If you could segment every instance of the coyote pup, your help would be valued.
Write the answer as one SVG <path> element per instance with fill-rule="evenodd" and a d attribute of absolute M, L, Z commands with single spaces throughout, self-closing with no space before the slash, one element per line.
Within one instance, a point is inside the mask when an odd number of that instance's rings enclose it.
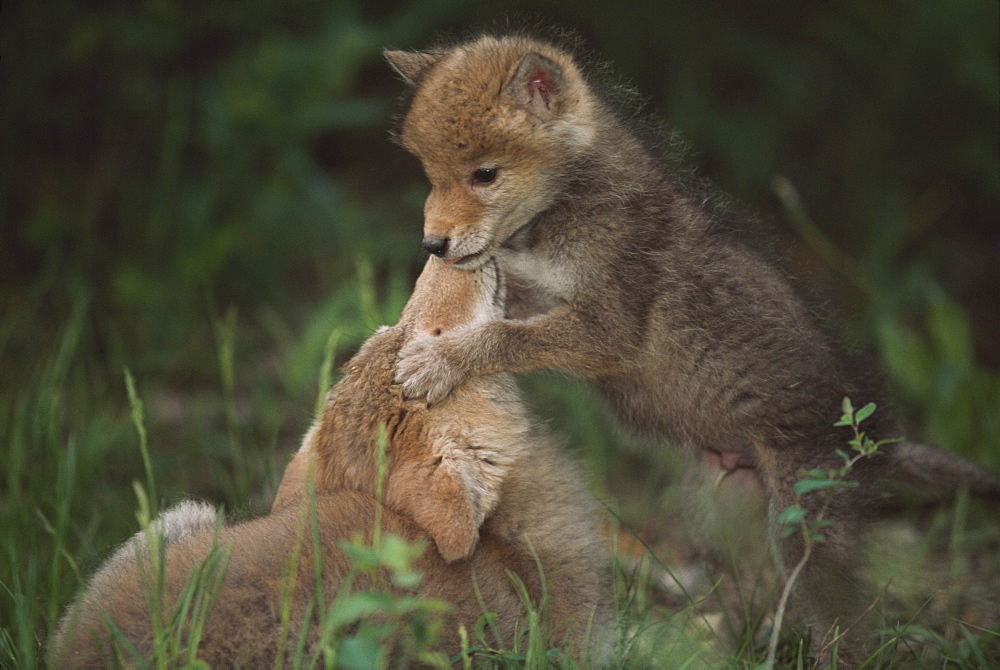
<path fill-rule="evenodd" d="M 324 561 L 324 591 L 331 600 L 350 566 L 337 544 L 359 530 L 370 533 L 376 516 L 377 445 L 381 431 L 388 442 L 381 529 L 413 540 L 427 535 L 434 543 L 413 566 L 423 574 L 419 594 L 449 602 L 454 607 L 446 617 L 444 651 L 450 656 L 460 652 L 458 624 L 472 632 L 483 610 L 494 613 L 504 646 L 527 627 L 527 613 L 509 574 L 518 575 L 535 605 L 549 599 L 540 624 L 556 643 L 590 661 L 607 653 L 611 640 L 610 560 L 597 531 L 597 509 L 576 468 L 528 417 L 510 375 L 480 376 L 457 388 L 448 400 L 428 409 L 422 402 L 406 401 L 393 381 L 399 347 L 411 337 L 456 331 L 495 317 L 505 298 L 495 262 L 471 273 L 458 272 L 431 258 L 397 326 L 377 332 L 346 365 L 344 378 L 331 390 L 322 414 L 288 467 L 269 516 L 219 529 L 217 543 L 230 553 L 219 593 L 205 624 L 197 657 L 213 666 L 270 666 L 278 660 L 282 627 L 280 600 L 282 576 L 296 550 L 301 548 L 284 655 L 292 655 L 302 627 L 307 626 L 307 657 L 311 657 L 320 632 L 315 616 L 309 620 L 308 602 L 316 592 L 312 541 L 301 533 L 310 512 L 305 479 L 314 472 L 316 514 Z M 113 660 L 107 624 L 111 621 L 144 658 L 151 652 L 152 628 L 144 587 L 149 584 L 150 562 L 145 535 L 141 532 L 120 548 L 100 569 L 64 617 L 49 647 L 51 667 L 101 667 Z M 206 558 L 214 542 L 216 513 L 210 506 L 184 503 L 157 520 L 166 544 L 166 601 L 172 606 L 193 569 Z M 355 577 L 356 587 L 370 587 L 366 579 Z"/>
<path fill-rule="evenodd" d="M 642 143 L 591 84 L 570 53 L 556 45 L 520 35 L 484 36 L 455 46 L 422 52 L 386 51 L 387 60 L 414 90 L 397 136 L 403 146 L 420 159 L 431 187 L 424 209 L 424 249 L 451 265 L 470 271 L 498 262 L 512 288 L 505 317 L 437 337 L 413 338 L 401 350 L 397 377 L 408 397 L 424 396 L 431 405 L 442 401 L 456 385 L 474 375 L 550 368 L 592 379 L 624 423 L 641 432 L 716 453 L 720 463 L 757 472 L 769 498 L 772 540 L 785 567 L 795 564 L 803 549 L 795 537 L 778 541 L 776 515 L 794 501 L 793 486 L 803 470 L 839 467 L 846 434 L 832 427 L 845 395 L 862 404 L 876 397 L 870 381 L 825 334 L 786 276 L 735 235 L 727 212 L 698 187 L 683 180 Z M 859 463 L 852 475 L 859 487 L 833 497 L 827 517 L 835 521 L 800 578 L 796 607 L 819 636 L 853 625 L 872 595 L 858 583 L 860 517 L 874 509 L 882 494 L 881 480 L 894 476 L 919 480 L 950 490 L 964 485 L 980 495 L 1000 497 L 998 480 L 970 463 L 928 447 L 904 442 L 886 448 L 884 455 Z M 882 408 L 864 425 L 874 440 L 900 435 L 889 413 Z M 814 514 L 823 501 L 820 495 L 807 495 L 803 503 Z"/>

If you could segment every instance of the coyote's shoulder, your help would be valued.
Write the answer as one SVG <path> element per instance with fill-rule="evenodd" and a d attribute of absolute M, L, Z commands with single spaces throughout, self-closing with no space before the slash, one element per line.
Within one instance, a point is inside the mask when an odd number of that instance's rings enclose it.
<path fill-rule="evenodd" d="M 198 657 L 212 664 L 271 664 L 277 657 L 282 626 L 278 608 L 283 573 L 294 551 L 300 551 L 296 585 L 290 607 L 291 640 L 306 626 L 306 644 L 315 645 L 320 627 L 308 623 L 309 602 L 316 592 L 312 540 L 301 528 L 314 506 L 323 558 L 324 593 L 335 594 L 350 565 L 338 545 L 359 530 L 370 532 L 377 516 L 383 531 L 414 540 L 428 536 L 433 543 L 414 566 L 424 576 L 418 593 L 453 605 L 446 617 L 444 649 L 449 655 L 459 652 L 458 625 L 471 632 L 483 611 L 493 612 L 504 644 L 513 644 L 515 632 L 525 630 L 528 615 L 508 572 L 518 575 L 535 605 L 549 602 L 540 622 L 553 641 L 585 657 L 607 643 L 611 621 L 608 554 L 597 534 L 595 505 L 573 464 L 562 456 L 556 444 L 529 420 L 509 375 L 473 379 L 446 401 L 434 406 L 404 399 L 392 380 L 399 347 L 418 329 L 430 336 L 465 326 L 498 306 L 495 268 L 473 274 L 457 273 L 432 258 L 399 324 L 374 334 L 346 366 L 344 378 L 332 389 L 322 413 L 287 470 L 269 516 L 215 530 L 214 514 L 201 508 L 167 513 L 163 527 L 173 528 L 166 547 L 167 602 L 175 602 L 186 579 L 216 544 L 227 552 L 228 564 L 216 602 L 206 622 Z M 140 533 L 103 566 L 66 616 L 50 645 L 50 658 L 57 666 L 99 664 L 110 648 L 104 618 L 108 617 L 140 654 L 149 654 L 151 625 L 141 572 L 150 562 Z M 384 439 L 386 463 L 382 512 L 376 499 L 379 442 Z M 313 505 L 305 487 L 311 472 L 316 491 Z M 364 577 L 354 577 L 356 589 L 370 586 Z M 439 273 L 463 275 L 440 282 Z"/>

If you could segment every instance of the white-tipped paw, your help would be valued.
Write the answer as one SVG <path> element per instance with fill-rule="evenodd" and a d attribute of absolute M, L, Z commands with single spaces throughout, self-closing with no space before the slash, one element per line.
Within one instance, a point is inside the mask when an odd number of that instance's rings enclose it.
<path fill-rule="evenodd" d="M 400 349 L 396 372 L 396 382 L 402 385 L 404 396 L 408 398 L 425 397 L 429 405 L 438 403 L 448 395 L 466 376 L 459 363 L 460 359 L 452 353 L 454 347 L 446 336 L 433 337 L 427 336 L 412 339 Z"/>

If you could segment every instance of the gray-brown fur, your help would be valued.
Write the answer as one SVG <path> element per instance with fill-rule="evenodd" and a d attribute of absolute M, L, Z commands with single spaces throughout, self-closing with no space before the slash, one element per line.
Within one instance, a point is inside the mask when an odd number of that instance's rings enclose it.
<path fill-rule="evenodd" d="M 752 463 L 766 486 L 772 517 L 794 501 L 792 488 L 804 469 L 837 467 L 849 433 L 832 427 L 845 395 L 859 405 L 880 398 L 878 389 L 823 330 L 786 275 L 735 235 L 720 209 L 665 166 L 595 92 L 571 55 L 556 45 L 518 36 L 485 37 L 418 56 L 387 51 L 387 59 L 415 88 L 398 134 L 401 144 L 421 159 L 432 188 L 425 209 L 425 246 L 449 262 L 470 269 L 496 258 L 513 289 L 507 316 L 459 333 L 412 340 L 402 349 L 398 376 L 407 394 L 438 402 L 460 381 L 482 373 L 550 368 L 592 379 L 625 424 L 641 432 L 698 448 L 734 454 Z M 833 497 L 827 517 L 836 521 L 802 575 L 798 611 L 822 638 L 835 625 L 850 626 L 873 595 L 858 577 L 860 520 L 878 506 L 885 478 L 900 477 L 954 490 L 963 485 L 987 497 L 1000 497 L 1000 486 L 994 476 L 954 456 L 928 448 L 914 449 L 903 445 L 885 447 L 886 454 L 858 464 L 851 475 L 861 486 Z M 875 440 L 901 435 L 890 411 L 883 404 L 864 428 Z M 780 554 L 787 567 L 799 559 L 801 544 L 793 537 L 781 542 Z M 496 180 L 486 185 L 472 171 L 485 167 L 498 169 Z M 814 494 L 803 501 L 814 513 L 822 498 Z"/>
<path fill-rule="evenodd" d="M 281 575 L 296 547 L 301 545 L 285 657 L 292 655 L 309 599 L 315 594 L 313 547 L 309 532 L 302 532 L 309 510 L 306 482 L 311 477 L 316 489 L 315 505 L 324 560 L 324 591 L 329 602 L 350 566 L 338 545 L 360 530 L 370 539 L 376 513 L 377 447 L 381 425 L 386 427 L 388 463 L 380 528 L 413 541 L 428 537 L 430 545 L 414 567 L 424 575 L 418 594 L 450 603 L 454 608 L 445 618 L 443 651 L 450 656 L 459 652 L 458 624 L 472 632 L 483 610 L 497 614 L 497 624 L 507 649 L 527 626 L 526 611 L 507 571 L 519 576 L 537 607 L 543 597 L 541 564 L 548 601 L 541 624 L 554 643 L 590 662 L 611 648 L 610 562 L 605 544 L 597 535 L 597 506 L 584 487 L 578 469 L 562 455 L 560 447 L 529 419 L 509 375 L 477 376 L 435 407 L 404 399 L 393 379 L 398 348 L 418 331 L 432 336 L 497 316 L 502 300 L 495 266 L 473 273 L 458 272 L 431 258 L 398 325 L 376 333 L 346 365 L 344 378 L 332 389 L 323 412 L 287 469 L 269 516 L 219 529 L 218 544 L 229 549 L 228 566 L 217 601 L 207 619 L 198 657 L 213 666 L 270 667 L 279 655 Z M 144 657 L 151 651 L 151 624 L 139 570 L 149 562 L 142 533 L 125 544 L 99 570 L 64 617 L 48 648 L 52 667 L 101 667 L 108 664 L 110 650 L 104 622 L 108 616 Z M 190 571 L 208 555 L 215 532 L 211 508 L 187 505 L 167 512 L 160 524 L 166 535 L 167 602 L 174 603 Z M 314 619 L 309 625 L 307 652 L 311 655 L 318 633 Z M 355 588 L 371 587 L 368 577 L 358 577 Z"/>

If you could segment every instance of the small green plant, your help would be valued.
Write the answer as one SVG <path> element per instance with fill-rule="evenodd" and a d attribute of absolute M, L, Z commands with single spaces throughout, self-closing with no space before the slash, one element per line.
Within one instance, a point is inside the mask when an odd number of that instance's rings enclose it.
<path fill-rule="evenodd" d="M 576 668 L 572 659 L 560 649 L 551 646 L 543 627 L 543 621 L 548 618 L 549 594 L 543 567 L 539 558 L 531 547 L 541 582 L 541 598 L 539 602 L 533 602 L 526 586 L 518 575 L 508 570 L 507 574 L 524 608 L 526 615 L 523 628 L 514 632 L 513 640 L 508 643 L 500 633 L 496 615 L 488 611 L 480 593 L 474 571 L 473 586 L 484 613 L 477 621 L 474 632 L 474 645 L 469 647 L 467 631 L 463 627 L 460 631 L 462 649 L 458 658 L 452 660 L 461 660 L 465 668 L 486 666 L 491 667 L 544 668 L 550 667 Z"/>
<path fill-rule="evenodd" d="M 781 512 L 779 522 L 785 525 L 781 533 L 783 538 L 799 532 L 803 541 L 803 554 L 788 576 L 778 604 L 770 639 L 767 659 L 765 667 L 769 670 L 774 667 L 778 642 L 785 611 L 797 578 L 811 557 L 816 544 L 825 541 L 824 529 L 834 523 L 825 518 L 832 493 L 843 489 L 856 487 L 858 483 L 848 479 L 854 467 L 860 460 L 873 457 L 880 452 L 880 447 L 898 440 L 892 438 L 874 441 L 861 430 L 860 424 L 871 416 L 876 410 L 876 403 L 869 403 L 856 411 L 850 399 L 845 397 L 842 402 L 842 417 L 833 425 L 837 427 L 850 427 L 854 434 L 848 442 L 852 449 L 851 453 L 838 449 L 836 453 L 843 459 L 843 464 L 838 468 L 826 470 L 818 468 L 802 472 L 802 477 L 794 486 L 796 502 Z M 826 497 L 826 501 L 817 514 L 811 517 L 801 502 L 804 495 L 815 492 Z"/>
<path fill-rule="evenodd" d="M 448 667 L 447 660 L 443 654 L 434 650 L 440 640 L 442 629 L 441 615 L 451 607 L 447 603 L 415 595 L 413 591 L 421 581 L 421 575 L 413 569 L 412 564 L 426 549 L 425 543 L 411 543 L 393 534 L 384 534 L 377 545 L 366 543 L 358 533 L 351 541 L 340 542 L 339 546 L 351 561 L 350 579 L 346 579 L 337 597 L 322 619 L 320 652 L 328 665 L 335 663 L 349 667 L 382 667 L 403 659 L 434 667 Z M 361 575 L 368 575 L 372 582 L 372 588 L 353 592 L 349 588 L 352 581 Z M 398 595 L 384 580 L 385 573 L 393 586 L 404 591 Z"/>

